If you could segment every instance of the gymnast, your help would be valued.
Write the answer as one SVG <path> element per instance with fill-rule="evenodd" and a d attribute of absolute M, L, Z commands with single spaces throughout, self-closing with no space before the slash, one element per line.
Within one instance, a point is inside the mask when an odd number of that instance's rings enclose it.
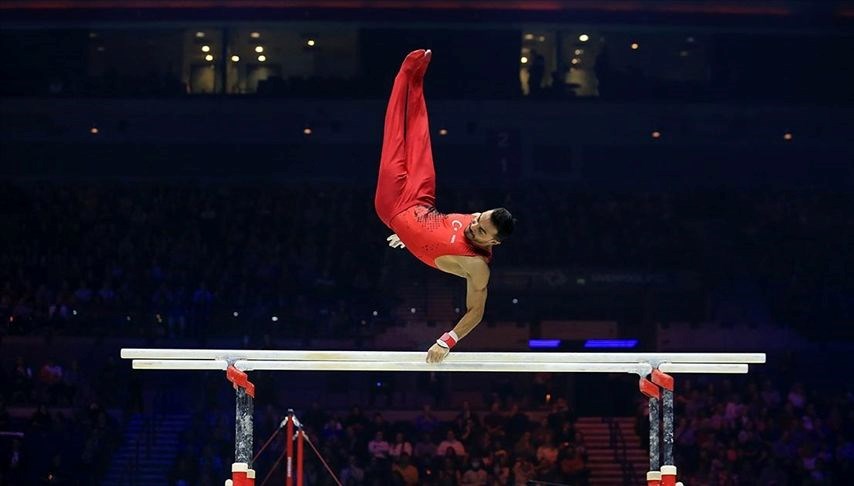
<path fill-rule="evenodd" d="M 507 209 L 498 208 L 472 214 L 442 213 L 435 208 L 435 175 L 426 105 L 423 92 L 423 80 L 432 55 L 431 50 L 416 50 L 407 55 L 395 79 L 386 112 L 382 151 L 375 200 L 375 206 L 379 219 L 395 233 L 388 237 L 389 245 L 394 248 L 407 248 L 417 258 L 431 267 L 466 279 L 466 312 L 453 329 L 446 332 L 428 350 L 426 361 L 431 364 L 441 362 L 459 340 L 463 338 L 479 324 L 484 314 L 493 248 L 512 234 L 516 221 Z"/>

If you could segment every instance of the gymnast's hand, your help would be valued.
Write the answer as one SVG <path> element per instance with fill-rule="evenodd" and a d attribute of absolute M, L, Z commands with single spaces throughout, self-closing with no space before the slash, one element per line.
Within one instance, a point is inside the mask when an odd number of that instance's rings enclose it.
<path fill-rule="evenodd" d="M 449 354 L 450 350 L 449 348 L 443 347 L 438 344 L 434 344 L 428 351 L 426 359 L 427 363 L 439 363 Z"/>
<path fill-rule="evenodd" d="M 405 245 L 396 234 L 391 234 L 387 239 L 388 243 L 389 241 L 389 246 L 393 248 L 405 248 Z"/>

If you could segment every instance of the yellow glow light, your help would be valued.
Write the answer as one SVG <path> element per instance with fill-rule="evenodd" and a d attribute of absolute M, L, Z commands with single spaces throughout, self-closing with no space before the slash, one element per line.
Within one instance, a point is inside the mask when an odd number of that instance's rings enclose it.
<path fill-rule="evenodd" d="M 210 54 L 209 54 L 205 56 L 205 60 L 210 62 L 214 60 L 214 57 Z"/>
<path fill-rule="evenodd" d="M 239 62 L 240 58 L 238 57 L 240 56 L 235 55 L 231 56 L 231 61 L 234 62 Z"/>
<path fill-rule="evenodd" d="M 267 58 L 263 55 L 259 55 L 257 59 L 258 59 L 259 62 L 265 62 Z"/>
<path fill-rule="evenodd" d="M 260 53 L 264 52 L 264 47 L 259 45 L 255 47 L 255 51 L 256 53 Z"/>
<path fill-rule="evenodd" d="M 211 50 L 210 46 L 206 45 L 202 45 L 204 46 L 201 46 L 201 51 L 204 52 L 209 52 Z"/>
<path fill-rule="evenodd" d="M 526 64 L 528 62 L 528 58 L 526 56 L 522 56 L 520 60 L 520 61 L 522 64 Z"/>
<path fill-rule="evenodd" d="M 589 39 L 589 35 L 587 34 L 582 34 L 577 38 L 582 42 L 587 42 Z"/>

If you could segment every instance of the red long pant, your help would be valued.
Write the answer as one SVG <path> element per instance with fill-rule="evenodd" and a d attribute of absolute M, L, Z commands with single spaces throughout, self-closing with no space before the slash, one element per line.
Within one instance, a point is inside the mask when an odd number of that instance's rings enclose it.
<path fill-rule="evenodd" d="M 405 71 L 405 65 L 396 76 L 386 111 L 382 151 L 375 200 L 375 208 L 380 219 L 389 227 L 391 219 L 404 210 L 417 204 L 435 207 L 435 174 L 429 130 L 428 116 L 423 91 L 423 69 L 420 74 Z"/>

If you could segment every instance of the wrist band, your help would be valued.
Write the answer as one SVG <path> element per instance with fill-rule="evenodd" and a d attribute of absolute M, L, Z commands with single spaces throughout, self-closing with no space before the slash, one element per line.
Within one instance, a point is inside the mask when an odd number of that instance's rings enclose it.
<path fill-rule="evenodd" d="M 456 333 L 452 330 L 443 334 L 436 342 L 440 346 L 444 348 L 449 349 L 453 348 L 459 340 L 459 338 Z"/>

